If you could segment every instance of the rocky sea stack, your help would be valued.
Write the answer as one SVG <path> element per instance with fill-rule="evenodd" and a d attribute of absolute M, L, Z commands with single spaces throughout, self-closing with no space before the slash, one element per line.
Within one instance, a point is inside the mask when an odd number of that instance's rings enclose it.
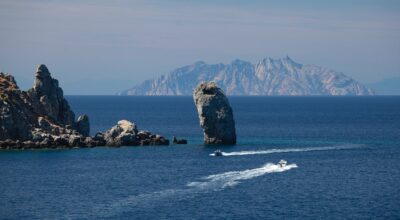
<path fill-rule="evenodd" d="M 47 148 L 74 147 L 113 146 L 119 146 L 124 145 L 128 146 L 145 145 L 168 145 L 170 141 L 159 135 L 154 135 L 146 131 L 138 131 L 133 123 L 126 121 L 120 122 L 108 131 L 104 133 L 99 133 L 94 137 L 89 137 L 90 129 L 89 117 L 86 115 L 82 115 L 75 121 L 75 115 L 64 96 L 57 80 L 52 78 L 48 68 L 43 64 L 38 66 L 35 79 L 34 86 L 27 91 L 21 91 L 17 85 L 13 76 L 9 74 L 0 73 L 0 149 L 24 149 Z"/>
<path fill-rule="evenodd" d="M 197 108 L 200 121 L 200 125 L 204 131 L 204 143 L 207 144 L 228 144 L 226 145 L 236 144 L 236 139 L 235 124 L 232 109 L 227 98 L 221 89 L 213 82 L 202 82 L 195 88 L 193 96 L 195 104 Z"/>

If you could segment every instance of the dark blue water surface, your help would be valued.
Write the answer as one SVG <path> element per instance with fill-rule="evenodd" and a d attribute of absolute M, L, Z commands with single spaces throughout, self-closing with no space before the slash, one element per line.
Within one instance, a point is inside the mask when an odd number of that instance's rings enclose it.
<path fill-rule="evenodd" d="M 400 97 L 231 97 L 238 135 L 238 145 L 221 149 L 227 154 L 223 157 L 213 157 L 209 155 L 218 147 L 206 147 L 202 145 L 202 132 L 199 126 L 196 110 L 191 97 L 127 97 L 105 96 L 69 96 L 68 101 L 77 115 L 85 113 L 90 117 L 92 132 L 107 130 L 122 118 L 136 122 L 139 128 L 164 135 L 170 138 L 174 135 L 189 139 L 189 145 L 161 147 L 135 147 L 21 151 L 0 151 L 0 219 L 6 219 L 400 219 Z M 287 159 L 289 166 L 283 169 L 275 165 L 281 159 Z"/>

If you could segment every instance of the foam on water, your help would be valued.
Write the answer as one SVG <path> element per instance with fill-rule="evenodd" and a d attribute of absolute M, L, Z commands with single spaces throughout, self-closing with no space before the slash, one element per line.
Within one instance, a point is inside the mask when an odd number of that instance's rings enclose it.
<path fill-rule="evenodd" d="M 359 146 L 330 146 L 328 147 L 317 147 L 297 148 L 277 149 L 262 150 L 254 151 L 248 151 L 228 152 L 222 152 L 222 156 L 238 156 L 249 155 L 266 154 L 281 153 L 300 152 L 317 151 L 336 150 L 341 150 L 350 149 L 358 147 Z M 209 155 L 211 156 L 215 156 L 215 154 L 213 153 Z"/>
<path fill-rule="evenodd" d="M 258 168 L 245 170 L 241 171 L 232 171 L 219 174 L 211 175 L 203 178 L 204 181 L 198 182 L 191 182 L 186 185 L 189 187 L 193 187 L 199 189 L 205 189 L 203 190 L 211 189 L 215 190 L 224 189 L 225 187 L 229 187 L 234 186 L 240 183 L 241 181 L 250 179 L 264 175 L 270 173 L 279 172 L 283 172 L 289 170 L 293 168 L 297 168 L 297 164 L 291 164 L 281 167 L 278 164 L 268 163 L 263 166 Z"/>
<path fill-rule="evenodd" d="M 157 201 L 161 201 L 172 197 L 179 199 L 186 199 L 190 197 L 196 196 L 197 193 L 206 193 L 212 191 L 219 191 L 224 189 L 227 187 L 233 187 L 244 181 L 259 177 L 269 173 L 275 173 L 287 171 L 294 168 L 298 168 L 296 164 L 289 164 L 281 168 L 278 164 L 269 163 L 257 168 L 238 171 L 231 171 L 207 176 L 200 178 L 201 181 L 190 182 L 181 188 L 173 189 L 169 189 L 136 195 L 125 198 L 108 205 L 102 205 L 94 208 L 94 211 L 98 216 L 105 217 L 115 216 L 119 213 L 129 210 L 130 207 L 134 207 L 140 205 L 150 205 Z M 66 218 L 73 218 L 75 217 L 70 215 Z"/>

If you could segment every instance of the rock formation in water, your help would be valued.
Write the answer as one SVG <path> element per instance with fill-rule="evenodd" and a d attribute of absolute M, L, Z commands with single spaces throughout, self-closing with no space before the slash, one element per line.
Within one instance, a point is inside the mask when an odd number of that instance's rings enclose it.
<path fill-rule="evenodd" d="M 71 110 L 68 103 L 64 98 L 62 89 L 58 86 L 58 81 L 52 78 L 49 71 L 45 65 L 40 65 L 37 70 L 35 82 L 33 88 L 26 92 L 19 89 L 13 77 L 8 74 L 0 73 L 0 94 L 1 98 L 0 105 L 0 148 L 10 148 L 14 149 L 25 148 L 35 148 L 62 147 L 84 145 L 86 146 L 91 145 L 91 140 L 88 134 L 83 134 L 76 130 L 75 114 Z"/>
<path fill-rule="evenodd" d="M 279 59 L 266 58 L 254 64 L 249 62 L 240 60 L 235 60 L 228 64 L 207 64 L 203 62 L 197 62 L 193 64 L 176 69 L 171 72 L 156 79 L 143 81 L 143 83 L 118 94 L 123 95 L 191 95 L 194 88 L 202 81 L 213 81 L 229 95 L 255 95 L 264 96 L 287 95 L 299 96 L 306 95 L 325 95 L 329 96 L 346 95 L 374 95 L 373 91 L 355 80 L 342 73 L 329 69 L 313 65 L 303 65 L 298 63 L 287 57 Z"/>
<path fill-rule="evenodd" d="M 213 82 L 202 82 L 195 88 L 193 96 L 196 107 L 199 115 L 200 125 L 203 129 L 204 133 L 204 144 L 236 144 L 236 137 L 235 124 L 233 116 L 233 112 L 231 107 L 227 98 L 221 89 Z"/>
<path fill-rule="evenodd" d="M 80 147 L 103 146 L 109 144 L 113 146 L 130 145 L 148 145 L 152 144 L 157 145 L 169 143 L 167 139 L 159 135 L 153 135 L 148 132 L 138 132 L 133 124 L 129 122 L 120 123 L 105 133 L 105 140 L 102 133 L 97 134 L 94 138 L 89 136 L 90 128 L 89 118 L 86 114 L 81 116 L 75 122 L 75 115 L 64 96 L 57 80 L 52 78 L 50 73 L 45 65 L 39 65 L 36 74 L 34 86 L 26 92 L 20 90 L 15 81 L 13 76 L 9 74 L 0 73 L 0 149 L 24 149 L 47 148 L 72 147 Z M 111 133 L 111 136 L 106 136 Z M 132 125 L 134 129 L 130 127 Z"/>
<path fill-rule="evenodd" d="M 79 116 L 76 123 L 76 127 L 78 132 L 85 136 L 89 136 L 90 132 L 90 126 L 89 117 L 86 115 L 82 115 L 80 116 Z"/>
<path fill-rule="evenodd" d="M 134 123 L 126 120 L 120 120 L 117 124 L 103 134 L 104 133 L 98 133 L 94 139 L 103 139 L 107 146 L 122 146 L 153 145 L 169 145 L 169 140 L 160 135 L 155 135 L 147 131 L 139 131 Z"/>
<path fill-rule="evenodd" d="M 173 135 L 173 139 L 172 140 L 173 144 L 187 144 L 188 143 L 186 139 L 179 139 L 174 136 Z"/>

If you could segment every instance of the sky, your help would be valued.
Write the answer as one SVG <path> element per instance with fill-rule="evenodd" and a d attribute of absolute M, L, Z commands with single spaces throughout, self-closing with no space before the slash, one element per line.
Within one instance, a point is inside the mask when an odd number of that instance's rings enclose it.
<path fill-rule="evenodd" d="M 37 64 L 43 63 L 47 65 L 53 77 L 58 79 L 66 95 L 112 95 L 142 82 L 169 72 L 174 69 L 200 60 L 209 63 L 228 63 L 237 58 L 255 63 L 266 57 L 279 58 L 289 56 L 298 63 L 313 64 L 337 70 L 363 83 L 370 83 L 393 77 L 400 77 L 400 1 L 394 0 L 278 0 L 274 1 L 264 0 L 140 0 L 136 1 L 70 0 L 0 0 L 0 71 L 13 74 L 22 90 L 32 87 Z"/>

